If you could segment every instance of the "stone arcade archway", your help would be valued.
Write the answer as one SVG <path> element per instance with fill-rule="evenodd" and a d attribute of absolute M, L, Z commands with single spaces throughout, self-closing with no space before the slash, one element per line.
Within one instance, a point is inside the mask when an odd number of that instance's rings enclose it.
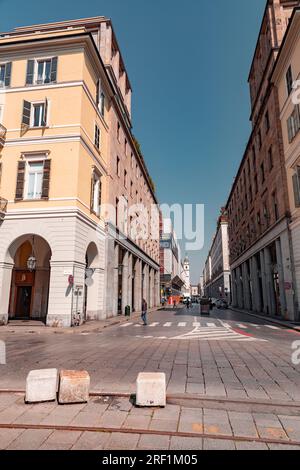
<path fill-rule="evenodd" d="M 19 237 L 11 243 L 8 249 L 7 256 L 7 269 L 5 283 L 10 296 L 6 300 L 8 304 L 8 320 L 39 320 L 46 322 L 48 307 L 50 272 L 51 249 L 47 241 L 39 235 L 31 234 L 27 234 Z M 36 263 L 34 269 L 29 269 L 27 263 L 29 256 L 34 256 Z"/>

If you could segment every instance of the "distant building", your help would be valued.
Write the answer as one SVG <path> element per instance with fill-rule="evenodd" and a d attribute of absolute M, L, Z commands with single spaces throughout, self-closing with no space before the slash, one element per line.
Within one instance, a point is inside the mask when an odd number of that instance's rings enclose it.
<path fill-rule="evenodd" d="M 190 296 L 191 294 L 190 272 L 190 263 L 188 257 L 186 256 L 183 263 L 183 278 L 184 282 L 183 293 L 185 296 Z"/>
<path fill-rule="evenodd" d="M 205 294 L 207 297 L 230 299 L 230 278 L 229 259 L 228 236 L 228 220 L 226 211 L 222 209 L 218 222 L 217 230 L 211 246 L 204 270 L 204 290 Z"/>
<path fill-rule="evenodd" d="M 199 296 L 199 287 L 198 285 L 196 286 L 191 286 L 191 294 L 194 298 L 195 297 Z"/>
<path fill-rule="evenodd" d="M 172 223 L 171 219 L 164 219 L 161 214 L 160 221 L 160 274 L 161 296 L 168 299 L 172 297 L 175 298 L 180 298 L 184 284 L 182 273 L 181 251 Z"/>

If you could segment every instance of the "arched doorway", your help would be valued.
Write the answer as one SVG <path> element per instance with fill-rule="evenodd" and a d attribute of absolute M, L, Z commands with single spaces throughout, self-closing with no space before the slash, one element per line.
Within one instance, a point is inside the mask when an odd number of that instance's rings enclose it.
<path fill-rule="evenodd" d="M 9 251 L 11 257 L 14 263 L 11 282 L 9 308 L 9 320 L 37 320 L 46 321 L 48 306 L 49 283 L 50 277 L 50 268 L 51 250 L 49 245 L 42 237 L 35 235 L 27 235 L 21 237 L 10 246 Z"/>

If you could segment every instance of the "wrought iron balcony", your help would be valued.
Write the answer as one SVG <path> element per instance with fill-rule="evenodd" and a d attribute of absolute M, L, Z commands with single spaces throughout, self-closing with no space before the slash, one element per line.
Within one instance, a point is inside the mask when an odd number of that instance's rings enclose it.
<path fill-rule="evenodd" d="M 0 152 L 4 146 L 5 141 L 6 137 L 6 133 L 7 131 L 5 127 L 1 124 L 0 125 Z"/>
<path fill-rule="evenodd" d="M 0 198 L 0 222 L 3 221 L 4 218 L 6 213 L 8 201 L 5 199 L 1 197 Z"/>

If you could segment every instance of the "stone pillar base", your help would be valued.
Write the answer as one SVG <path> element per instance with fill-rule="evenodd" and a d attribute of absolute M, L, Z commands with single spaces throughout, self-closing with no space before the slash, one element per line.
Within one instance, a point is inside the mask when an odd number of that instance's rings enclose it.
<path fill-rule="evenodd" d="M 8 323 L 8 314 L 0 314 L 0 326 L 5 325 Z"/>
<path fill-rule="evenodd" d="M 47 317 L 47 323 L 46 321 L 47 326 L 51 327 L 62 328 L 67 328 L 71 327 L 71 315 L 69 314 L 60 314 L 56 315 L 52 314 L 48 314 Z"/>

